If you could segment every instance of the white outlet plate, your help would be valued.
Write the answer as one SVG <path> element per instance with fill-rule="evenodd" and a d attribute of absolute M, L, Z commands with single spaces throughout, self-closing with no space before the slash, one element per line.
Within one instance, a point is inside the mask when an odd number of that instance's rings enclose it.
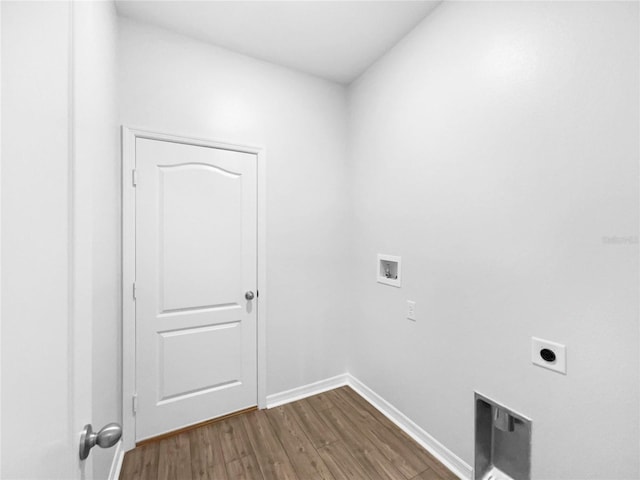
<path fill-rule="evenodd" d="M 416 302 L 414 301 L 407 301 L 407 318 L 414 321 L 416 320 L 415 311 Z"/>
<path fill-rule="evenodd" d="M 534 337 L 532 337 L 531 344 L 531 357 L 534 364 L 566 375 L 566 346 L 558 343 Z M 550 362 L 543 359 L 539 353 L 544 349 L 548 349 L 554 352 L 556 357 L 555 360 Z"/>

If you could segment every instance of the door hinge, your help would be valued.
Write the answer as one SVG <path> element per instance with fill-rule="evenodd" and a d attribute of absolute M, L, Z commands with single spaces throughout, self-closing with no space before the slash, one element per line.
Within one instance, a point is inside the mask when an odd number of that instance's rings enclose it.
<path fill-rule="evenodd" d="M 136 169 L 132 169 L 132 183 L 133 187 L 137 186 L 137 179 L 138 181 L 137 175 L 137 171 Z"/>
<path fill-rule="evenodd" d="M 133 414 L 136 414 L 137 412 L 137 393 L 132 395 L 132 408 Z"/>
<path fill-rule="evenodd" d="M 136 300 L 137 296 L 136 287 L 136 283 L 133 283 L 132 287 L 132 291 L 133 299 Z"/>

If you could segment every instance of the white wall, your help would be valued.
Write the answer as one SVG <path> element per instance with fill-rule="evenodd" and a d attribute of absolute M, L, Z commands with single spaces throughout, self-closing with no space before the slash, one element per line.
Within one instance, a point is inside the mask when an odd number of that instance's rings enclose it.
<path fill-rule="evenodd" d="M 121 124 L 140 128 L 267 147 L 267 246 L 268 370 L 267 393 L 278 392 L 345 372 L 346 317 L 343 307 L 348 294 L 345 243 L 349 236 L 345 166 L 346 138 L 345 90 L 341 86 L 246 57 L 157 28 L 120 19 L 119 98 Z"/>
<path fill-rule="evenodd" d="M 84 215 L 89 219 L 85 224 L 86 249 L 81 264 L 90 302 L 87 318 L 93 319 L 86 325 L 93 340 L 87 348 L 92 361 L 88 361 L 89 375 L 92 379 L 90 420 L 96 430 L 108 423 L 121 420 L 121 373 L 120 336 L 121 324 L 120 301 L 120 147 L 120 138 L 116 112 L 116 88 L 117 18 L 114 4 L 110 1 L 90 2 L 75 2 L 74 7 L 74 92 L 76 139 L 75 152 L 78 170 L 77 175 L 84 174 L 81 208 Z M 107 478 L 115 449 L 94 448 L 91 453 L 94 478 Z"/>
<path fill-rule="evenodd" d="M 70 24 L 69 5 L 65 2 L 2 2 L 2 209 L 2 371 L 0 376 L 2 383 L 2 478 L 76 478 L 76 458 L 68 453 L 74 442 L 72 402 L 74 369 L 70 353 L 70 319 L 73 306 L 70 294 L 70 211 L 69 76 L 69 42 Z"/>
<path fill-rule="evenodd" d="M 639 478 L 638 244 L 604 245 L 603 236 L 638 236 L 639 81 L 638 4 L 618 2 L 446 2 L 351 87 L 349 99 L 357 279 L 353 299 L 360 301 L 348 370 L 388 400 L 471 465 L 473 453 L 473 390 L 478 390 L 533 418 L 533 474 L 540 479 Z M 530 364 L 530 336 L 538 336 L 568 345 L 568 373 L 566 377 Z M 377 284 L 373 275 L 377 252 L 403 256 L 402 289 Z M 405 319 L 406 300 L 416 300 L 418 320 L 414 323 Z"/>
<path fill-rule="evenodd" d="M 84 424 L 91 423 L 98 428 L 107 422 L 119 419 L 119 346 L 118 226 L 119 140 L 115 111 L 115 90 L 116 14 L 112 2 L 2 2 L 2 290 L 2 467 L 1 478 L 93 478 L 107 478 L 114 450 L 95 449 L 87 462 L 78 461 L 79 432 Z"/>

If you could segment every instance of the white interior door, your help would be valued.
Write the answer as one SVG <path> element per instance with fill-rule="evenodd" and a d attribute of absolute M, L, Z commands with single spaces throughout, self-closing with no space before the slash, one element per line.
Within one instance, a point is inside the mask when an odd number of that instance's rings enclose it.
<path fill-rule="evenodd" d="M 257 295 L 257 157 L 253 154 L 174 142 L 137 138 L 135 147 L 136 175 L 136 284 L 136 376 L 138 407 L 136 414 L 136 441 L 148 438 L 257 404 L 256 326 L 257 296 L 250 300 L 245 299 L 247 291 Z"/>

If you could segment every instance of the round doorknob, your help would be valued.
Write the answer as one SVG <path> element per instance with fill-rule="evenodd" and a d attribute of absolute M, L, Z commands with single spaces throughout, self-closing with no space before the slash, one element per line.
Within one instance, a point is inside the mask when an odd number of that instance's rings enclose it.
<path fill-rule="evenodd" d="M 251 291 L 247 291 L 245 294 L 245 299 L 248 300 L 253 300 L 254 298 L 254 293 Z"/>
<path fill-rule="evenodd" d="M 104 427 L 98 432 L 93 432 L 91 423 L 86 425 L 81 433 L 79 452 L 79 456 L 81 460 L 85 460 L 88 456 L 90 451 L 96 444 L 103 448 L 109 448 L 115 445 L 120 439 L 122 435 L 122 429 L 120 425 L 116 423 L 110 423 Z"/>

